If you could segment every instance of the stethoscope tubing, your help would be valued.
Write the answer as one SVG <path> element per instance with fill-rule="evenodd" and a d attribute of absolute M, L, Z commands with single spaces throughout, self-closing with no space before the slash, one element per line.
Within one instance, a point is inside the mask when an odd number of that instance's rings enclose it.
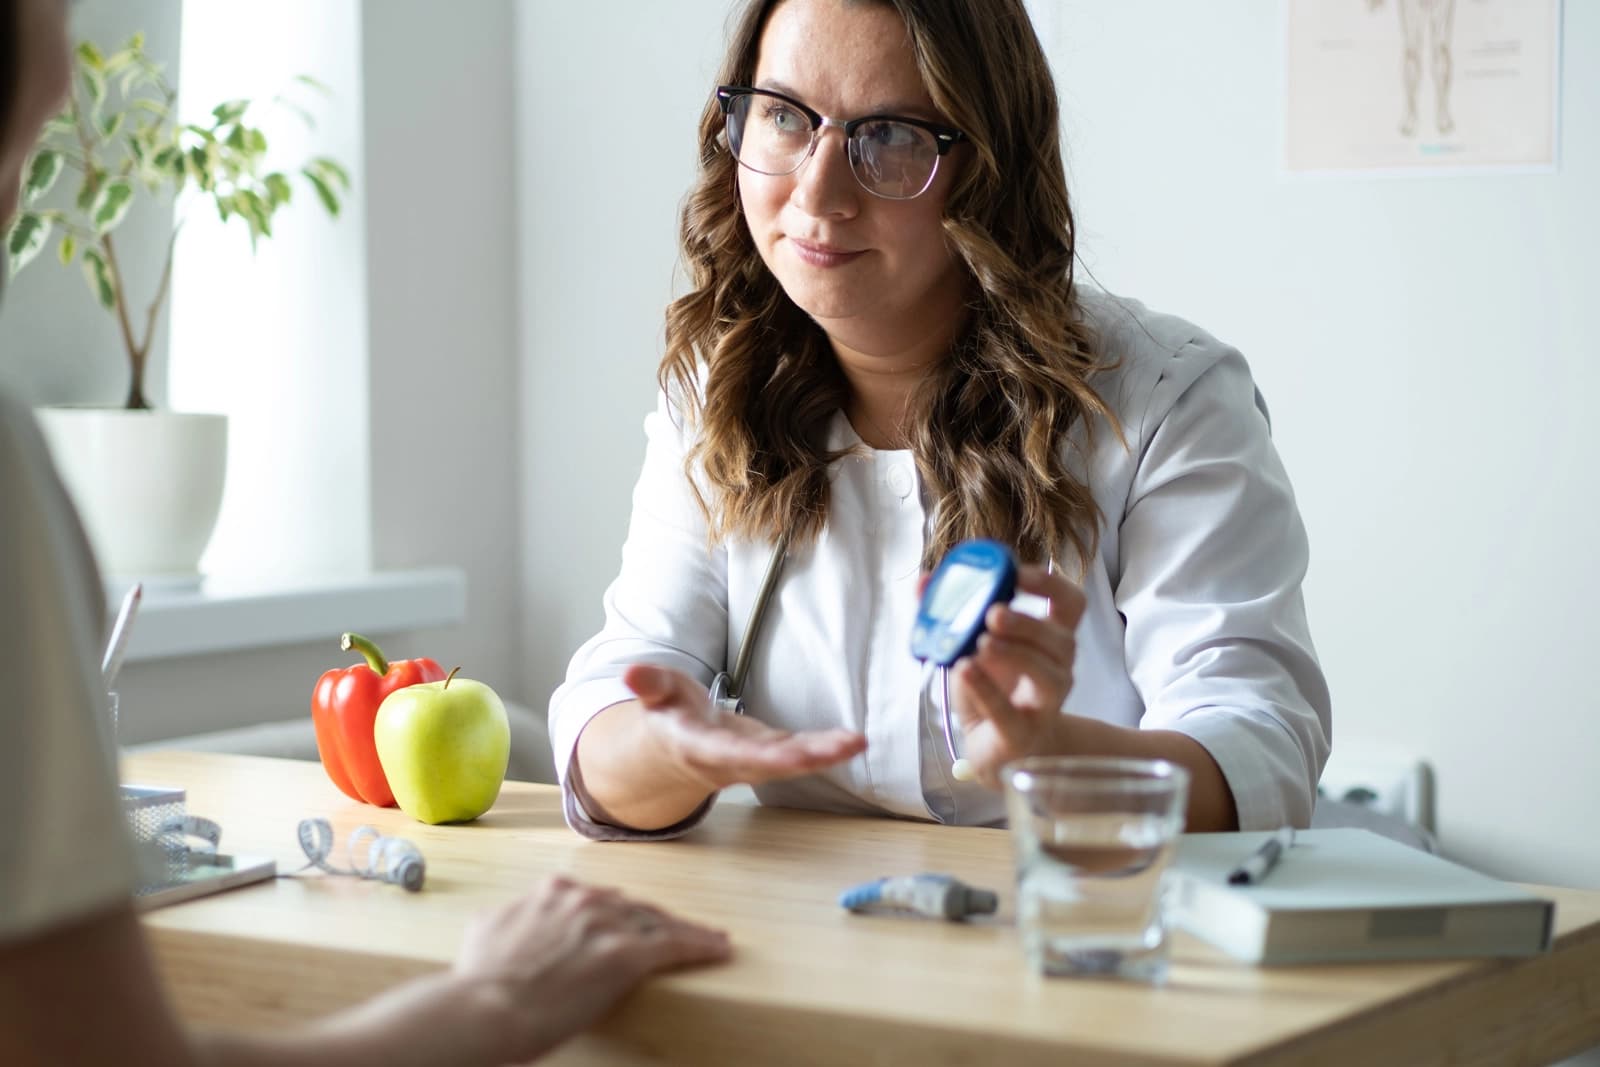
<path fill-rule="evenodd" d="M 951 712 L 951 705 L 949 683 L 949 667 L 945 666 L 940 668 L 940 673 L 943 699 L 942 718 L 943 730 L 948 754 L 953 765 L 960 759 L 956 751 Z"/>

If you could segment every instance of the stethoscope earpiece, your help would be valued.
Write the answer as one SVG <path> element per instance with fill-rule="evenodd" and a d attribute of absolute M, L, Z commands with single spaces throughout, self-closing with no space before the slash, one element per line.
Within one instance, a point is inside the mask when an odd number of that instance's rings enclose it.
<path fill-rule="evenodd" d="M 743 715 L 745 711 L 743 700 L 734 693 L 732 677 L 726 671 L 717 673 L 710 687 L 709 696 L 713 708 L 719 711 L 736 715 Z"/>

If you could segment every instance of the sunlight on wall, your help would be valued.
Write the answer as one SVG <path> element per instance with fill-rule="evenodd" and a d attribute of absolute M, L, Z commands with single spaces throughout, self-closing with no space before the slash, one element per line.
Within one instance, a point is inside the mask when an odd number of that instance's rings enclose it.
<path fill-rule="evenodd" d="M 181 112 L 187 121 L 209 124 L 212 106 L 239 97 L 255 101 L 248 118 L 269 140 L 268 167 L 294 174 L 294 198 L 273 220 L 274 235 L 252 257 L 247 229 L 238 218 L 224 226 L 210 204 L 193 204 L 177 246 L 171 328 L 170 400 L 176 409 L 226 412 L 230 417 L 228 480 L 218 528 L 202 562 L 203 572 L 218 577 L 296 577 L 367 570 L 370 565 L 368 346 L 362 158 L 361 26 L 359 0 L 283 0 L 266 11 L 258 4 L 184 4 L 179 80 Z M 295 171 L 314 154 L 331 156 L 350 170 L 354 186 L 339 220 L 331 220 Z M 270 102 L 283 91 L 316 115 L 314 130 L 290 109 Z M 328 97 L 293 82 L 303 73 L 330 88 Z"/>

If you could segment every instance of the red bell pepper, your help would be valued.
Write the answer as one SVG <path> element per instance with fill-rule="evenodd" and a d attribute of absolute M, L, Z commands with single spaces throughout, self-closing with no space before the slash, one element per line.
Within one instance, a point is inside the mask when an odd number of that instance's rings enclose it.
<path fill-rule="evenodd" d="M 382 807 L 397 805 L 376 751 L 374 729 L 376 714 L 385 696 L 398 689 L 446 678 L 438 662 L 428 658 L 389 662 L 374 643 L 358 634 L 346 633 L 341 636 L 341 649 L 359 651 L 367 662 L 342 669 L 330 669 L 320 677 L 313 691 L 311 709 L 321 763 L 336 786 L 351 798 Z"/>

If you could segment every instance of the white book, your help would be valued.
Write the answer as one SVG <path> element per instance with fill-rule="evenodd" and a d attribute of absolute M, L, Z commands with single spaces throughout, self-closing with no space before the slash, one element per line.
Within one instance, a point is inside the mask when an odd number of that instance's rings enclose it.
<path fill-rule="evenodd" d="M 1364 829 L 1298 830 L 1294 843 L 1259 884 L 1229 885 L 1227 876 L 1273 834 L 1266 832 L 1188 834 L 1181 836 L 1171 871 L 1171 923 L 1243 960 L 1266 964 L 1375 960 L 1534 955 L 1548 950 L 1554 919 L 1554 903 L 1435 855 L 1411 848 Z"/>

